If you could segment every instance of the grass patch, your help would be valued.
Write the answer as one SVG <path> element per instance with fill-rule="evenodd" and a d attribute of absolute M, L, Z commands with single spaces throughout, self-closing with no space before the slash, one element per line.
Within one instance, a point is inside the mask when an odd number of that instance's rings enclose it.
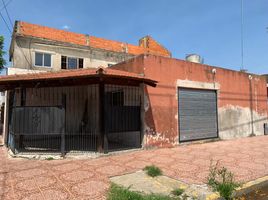
<path fill-rule="evenodd" d="M 112 184 L 109 190 L 108 196 L 107 200 L 173 200 L 175 199 L 168 196 L 167 196 L 156 194 L 145 195 L 140 193 L 131 191 L 128 189 L 122 187 L 115 184 Z"/>
<path fill-rule="evenodd" d="M 149 176 L 154 177 L 162 175 L 162 170 L 156 166 L 152 165 L 150 166 L 146 166 L 143 170 L 147 172 L 145 173 Z"/>
<path fill-rule="evenodd" d="M 176 189 L 174 189 L 171 193 L 175 196 L 179 196 L 183 194 L 184 193 L 184 189 L 178 188 Z"/>

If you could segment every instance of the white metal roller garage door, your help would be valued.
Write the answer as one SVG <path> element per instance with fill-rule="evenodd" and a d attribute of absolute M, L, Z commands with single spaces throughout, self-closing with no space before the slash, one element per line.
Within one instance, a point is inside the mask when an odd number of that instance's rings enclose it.
<path fill-rule="evenodd" d="M 179 88 L 178 91 L 179 96 L 178 100 L 179 108 L 179 138 L 180 142 L 204 139 L 214 138 L 218 137 L 217 111 L 217 96 L 216 91 L 212 90 L 203 90 L 193 89 Z"/>

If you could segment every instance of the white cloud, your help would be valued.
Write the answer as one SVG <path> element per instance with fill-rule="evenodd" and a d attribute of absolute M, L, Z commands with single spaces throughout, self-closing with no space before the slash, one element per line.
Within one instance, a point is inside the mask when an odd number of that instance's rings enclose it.
<path fill-rule="evenodd" d="M 63 25 L 62 28 L 68 30 L 71 28 L 71 27 L 67 25 Z"/>

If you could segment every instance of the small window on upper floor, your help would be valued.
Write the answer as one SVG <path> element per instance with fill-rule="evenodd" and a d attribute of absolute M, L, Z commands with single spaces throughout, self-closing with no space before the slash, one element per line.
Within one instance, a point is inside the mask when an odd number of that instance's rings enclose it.
<path fill-rule="evenodd" d="M 51 54 L 38 52 L 35 52 L 35 66 L 47 67 L 51 67 Z"/>
<path fill-rule="evenodd" d="M 72 57 L 62 56 L 61 59 L 61 68 L 64 69 L 74 69 L 83 68 L 83 58 L 76 58 Z"/>
<path fill-rule="evenodd" d="M 68 60 L 68 69 L 77 69 L 77 58 L 71 58 L 69 56 L 67 62 Z"/>

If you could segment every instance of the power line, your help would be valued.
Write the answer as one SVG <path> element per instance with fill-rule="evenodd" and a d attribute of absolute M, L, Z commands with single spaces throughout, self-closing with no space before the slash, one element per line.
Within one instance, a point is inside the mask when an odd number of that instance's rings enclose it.
<path fill-rule="evenodd" d="M 12 1 L 13 0 L 9 0 L 5 5 L 5 6 L 3 6 L 0 10 L 1 12 L 4 8 L 5 10 L 5 7 L 7 7 Z"/>
<path fill-rule="evenodd" d="M 5 10 L 8 17 L 9 21 L 11 25 L 12 28 L 13 26 L 13 24 L 9 14 L 5 3 L 4 0 L 2 0 L 4 7 Z"/>
<path fill-rule="evenodd" d="M 10 16 L 9 16 L 6 6 L 13 0 L 8 1 L 8 2 L 6 5 L 5 2 L 3 0 L 2 1 L 4 5 L 1 9 L 0 12 L 0 16 L 4 22 L 7 28 L 11 35 L 12 33 L 11 28 L 10 28 L 7 22 L 1 12 L 1 10 L 5 9 L 9 18 L 10 21 L 9 22 L 11 22 L 11 27 L 13 26 L 11 20 L 10 20 Z"/>
<path fill-rule="evenodd" d="M 29 65 L 30 68 L 31 66 L 31 64 L 27 58 L 27 57 L 21 47 L 21 45 L 19 41 L 17 40 L 15 40 L 17 44 L 17 45 L 22 53 L 25 59 Z M 0 15 L 3 20 L 11 35 L 12 35 L 12 32 L 7 22 L 1 13 L 0 11 Z"/>
<path fill-rule="evenodd" d="M 12 32 L 8 24 L 5 19 L 1 13 L 0 11 L 0 15 L 4 22 L 10 33 L 12 34 Z"/>

